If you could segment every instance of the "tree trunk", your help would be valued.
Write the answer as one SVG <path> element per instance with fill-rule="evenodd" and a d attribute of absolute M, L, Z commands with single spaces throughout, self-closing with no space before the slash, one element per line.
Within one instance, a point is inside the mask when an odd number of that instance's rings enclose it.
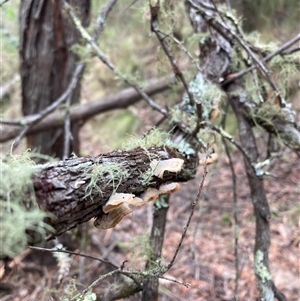
<path fill-rule="evenodd" d="M 74 71 L 79 57 L 70 51 L 70 47 L 79 41 L 79 35 L 73 23 L 66 18 L 62 9 L 62 2 L 59 0 L 48 1 L 42 0 L 23 0 L 20 5 L 20 13 L 19 17 L 20 27 L 20 70 L 22 85 L 22 109 L 23 115 L 31 115 L 39 112 L 43 109 L 48 106 L 60 96 L 67 87 Z M 62 157 L 63 151 L 63 129 L 61 128 L 33 135 L 27 136 L 27 143 L 29 148 L 36 149 L 43 154 L 54 155 L 58 157 Z M 87 25 L 89 21 L 90 5 L 90 0 L 69 0 L 70 4 L 79 12 L 83 25 Z M 79 149 L 78 130 L 78 125 L 73 122 L 72 129 L 73 139 L 70 146 L 70 152 L 78 153 Z M 80 95 L 80 88 L 78 85 L 71 97 L 71 104 L 78 103 Z"/>
<path fill-rule="evenodd" d="M 34 190 L 39 207 L 51 214 L 53 218 L 47 220 L 47 224 L 51 225 L 55 230 L 54 235 L 59 235 L 76 226 L 79 224 L 87 221 L 94 217 L 103 215 L 102 207 L 115 192 L 133 194 L 139 198 L 149 187 L 158 189 L 163 183 L 178 182 L 184 182 L 189 180 L 195 176 L 198 164 L 198 156 L 191 156 L 187 159 L 174 149 L 166 147 L 153 147 L 148 149 L 137 148 L 131 151 L 123 151 L 119 150 L 96 157 L 92 157 L 74 158 L 45 165 L 41 165 L 32 177 Z M 149 164 L 155 160 L 168 160 L 173 158 L 179 158 L 184 160 L 183 168 L 178 173 L 165 171 L 161 178 L 151 173 L 145 177 L 154 167 Z"/>

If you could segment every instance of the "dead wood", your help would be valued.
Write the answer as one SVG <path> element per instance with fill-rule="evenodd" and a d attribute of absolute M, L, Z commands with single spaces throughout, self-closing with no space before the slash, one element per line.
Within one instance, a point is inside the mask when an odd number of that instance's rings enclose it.
<path fill-rule="evenodd" d="M 96 157 L 89 157 L 75 158 L 44 165 L 36 172 L 32 176 L 35 193 L 37 202 L 40 208 L 51 214 L 54 218 L 48 218 L 47 223 L 53 227 L 55 231 L 52 235 L 59 235 L 74 227 L 89 220 L 94 217 L 104 215 L 102 208 L 112 194 L 116 192 L 121 193 L 129 193 L 139 197 L 149 188 L 159 188 L 160 184 L 171 182 L 184 182 L 189 180 L 195 176 L 196 171 L 198 164 L 197 156 L 191 156 L 187 159 L 174 149 L 166 147 L 153 147 L 146 150 L 139 148 L 129 151 L 117 150 L 107 154 L 103 154 Z M 165 171 L 162 178 L 156 176 L 150 173 L 151 169 L 150 163 L 154 160 L 167 160 L 173 158 L 179 158 L 184 160 L 184 164 L 182 170 L 177 173 Z M 104 172 L 100 172 L 104 166 L 106 168 Z M 148 171 L 149 177 L 145 177 Z M 108 167 L 112 167 L 110 171 Z"/>
<path fill-rule="evenodd" d="M 71 107 L 70 112 L 70 118 L 72 122 L 77 121 L 83 122 L 95 115 L 116 109 L 124 109 L 137 102 L 141 99 L 140 95 L 132 88 L 126 88 L 116 93 L 108 95 L 99 99 L 83 104 Z M 38 123 L 28 130 L 27 134 L 33 134 L 41 132 L 45 130 L 62 127 L 64 122 L 65 111 L 57 111 L 46 117 Z M 174 77 L 170 76 L 152 80 L 149 80 L 147 85 L 144 90 L 150 96 L 168 89 L 169 85 L 174 81 Z M 11 126 L 4 126 L 1 130 L 0 141 L 1 143 L 8 141 L 17 137 L 20 131 L 20 126 L 15 127 Z"/>

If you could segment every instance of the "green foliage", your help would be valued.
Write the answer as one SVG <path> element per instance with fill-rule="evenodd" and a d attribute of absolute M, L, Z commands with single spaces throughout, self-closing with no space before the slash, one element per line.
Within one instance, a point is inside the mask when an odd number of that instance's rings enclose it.
<path fill-rule="evenodd" d="M 89 183 L 86 187 L 85 194 L 86 192 L 86 197 L 91 197 L 94 192 L 97 192 L 102 195 L 102 190 L 98 183 L 101 183 L 101 185 L 113 185 L 113 190 L 112 194 L 116 192 L 119 186 L 123 180 L 129 176 L 128 172 L 122 164 L 115 163 L 111 162 L 100 164 L 94 164 L 91 171 L 90 167 L 88 167 L 84 174 L 84 175 L 90 179 Z"/>
<path fill-rule="evenodd" d="M 47 214 L 39 209 L 35 201 L 35 196 L 32 184 L 31 177 L 34 170 L 34 162 L 30 159 L 29 152 L 26 152 L 20 156 L 11 154 L 0 162 L 0 172 L 1 176 L 0 187 L 0 222 L 1 226 L 0 231 L 1 244 L 0 257 L 5 256 L 13 257 L 19 255 L 27 246 L 27 242 L 31 240 L 26 233 L 26 229 L 33 231 L 42 238 L 46 236 L 46 230 L 52 230 L 43 221 Z"/>

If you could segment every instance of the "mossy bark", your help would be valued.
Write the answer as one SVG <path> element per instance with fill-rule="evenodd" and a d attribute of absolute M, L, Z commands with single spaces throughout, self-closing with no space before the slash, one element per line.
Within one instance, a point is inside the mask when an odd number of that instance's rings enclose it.
<path fill-rule="evenodd" d="M 135 194 L 138 197 L 150 187 L 157 188 L 163 183 L 172 182 L 184 182 L 189 180 L 195 176 L 198 164 L 198 160 L 197 156 L 189 156 L 188 159 L 174 149 L 166 147 L 153 147 L 148 149 L 137 148 L 130 151 L 117 150 L 107 154 L 103 154 L 96 157 L 92 157 L 74 158 L 41 166 L 40 170 L 33 174 L 32 179 L 38 205 L 44 210 L 52 215 L 46 222 L 55 229 L 54 235 L 59 235 L 76 226 L 81 223 L 85 222 L 92 218 L 103 214 L 102 207 L 114 192 Z M 144 175 L 147 171 L 151 170 L 150 163 L 153 160 L 166 160 L 179 157 L 185 161 L 182 170 L 177 173 L 165 172 L 162 179 L 153 175 L 146 181 Z M 95 174 L 95 169 L 104 166 L 119 166 L 122 173 L 128 175 L 125 177 L 119 177 L 109 172 L 101 173 L 97 179 L 92 180 Z"/>

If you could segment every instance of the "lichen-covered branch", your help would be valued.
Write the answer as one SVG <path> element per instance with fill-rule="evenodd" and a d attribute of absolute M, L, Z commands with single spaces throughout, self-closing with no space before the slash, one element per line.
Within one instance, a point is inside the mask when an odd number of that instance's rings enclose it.
<path fill-rule="evenodd" d="M 58 235 L 94 217 L 105 218 L 105 223 L 112 212 L 106 205 L 113 195 L 130 195 L 129 199 L 139 199 L 137 206 L 141 205 L 141 200 L 147 202 L 152 199 L 144 196 L 148 189 L 157 190 L 158 195 L 167 191 L 162 189 L 169 183 L 188 181 L 195 176 L 198 163 L 197 155 L 191 156 L 188 159 L 175 149 L 167 146 L 160 147 L 136 148 L 130 151 L 118 150 L 95 157 L 74 158 L 49 164 L 43 165 L 32 176 L 35 193 L 38 205 L 45 211 L 53 216 L 46 221 L 55 229 L 54 235 Z M 174 169 L 173 161 L 182 160 L 181 168 Z M 167 192 L 173 192 L 173 185 Z M 119 206 L 120 202 L 116 202 L 114 206 Z M 106 229 L 101 224 L 99 228 Z M 103 211 L 104 205 L 106 209 Z M 116 212 L 115 210 L 112 219 Z"/>
<path fill-rule="evenodd" d="M 262 103 L 256 104 L 246 92 L 246 87 L 239 77 L 222 86 L 223 91 L 227 94 L 227 98 L 237 118 L 240 138 L 240 144 L 244 158 L 245 169 L 247 174 L 256 221 L 255 246 L 254 251 L 255 270 L 254 269 L 262 300 L 271 301 L 276 297 L 281 296 L 282 300 L 286 300 L 282 293 L 278 292 L 273 282 L 269 269 L 268 255 L 270 243 L 270 211 L 260 174 L 256 172 L 254 166 L 258 159 L 259 155 L 256 145 L 256 140 L 252 130 L 253 125 L 260 125 L 266 130 L 274 133 L 283 140 L 286 144 L 295 149 L 299 148 L 299 130 L 291 118 L 292 112 L 288 104 L 283 103 L 283 99 L 280 99 L 280 105 L 276 104 L 276 94 L 274 103 Z M 212 1 L 188 0 L 186 2 L 190 19 L 196 33 L 197 32 L 209 32 L 209 35 L 204 39 L 200 41 L 200 66 L 201 72 L 196 75 L 203 78 L 208 82 L 217 83 L 222 84 L 227 75 L 230 79 L 230 74 L 236 70 L 232 59 L 235 52 L 233 40 L 237 40 L 241 47 L 246 50 L 249 56 L 254 59 L 256 64 L 274 90 L 278 92 L 277 87 L 269 76 L 269 73 L 265 66 L 251 51 L 248 44 L 239 34 L 238 30 L 230 23 L 224 21 L 223 17 L 225 14 L 217 11 Z M 279 114 L 269 115 L 278 110 Z"/>

